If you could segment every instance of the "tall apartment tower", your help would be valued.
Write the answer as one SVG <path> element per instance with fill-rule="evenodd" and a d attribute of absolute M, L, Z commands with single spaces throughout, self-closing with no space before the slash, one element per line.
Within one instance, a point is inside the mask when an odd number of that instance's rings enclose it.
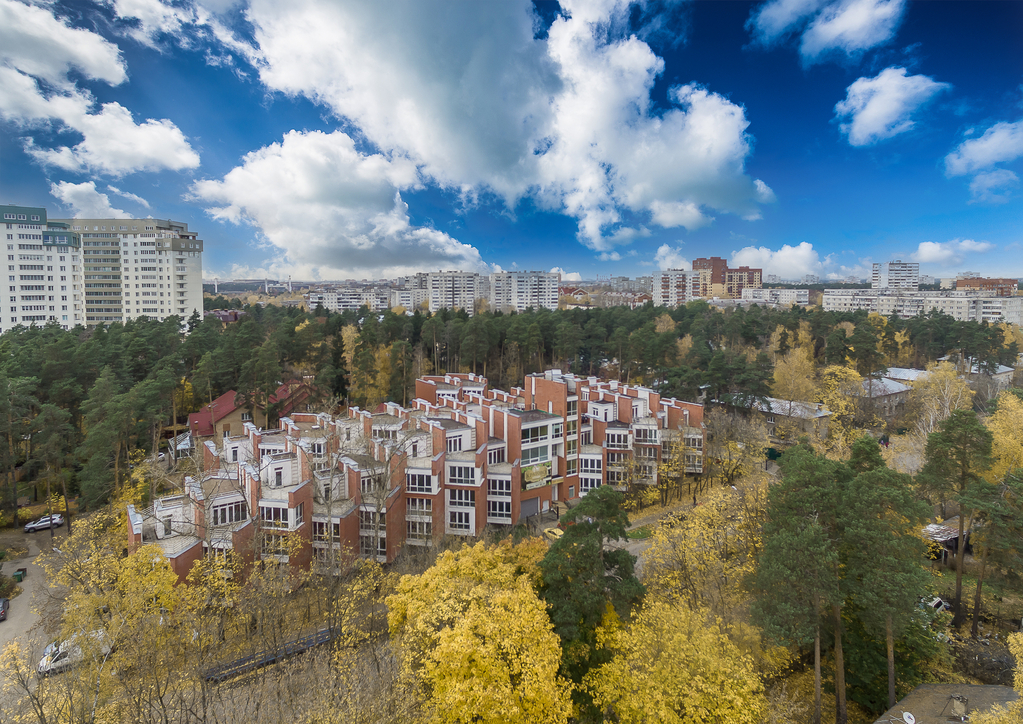
<path fill-rule="evenodd" d="M 544 308 L 554 310 L 558 308 L 559 275 L 555 273 L 536 271 L 505 271 L 490 274 L 488 296 L 491 309 L 495 311 L 506 311 L 511 310 L 522 312 L 529 308 L 539 309 Z"/>
<path fill-rule="evenodd" d="M 715 257 L 694 259 L 692 263 L 693 271 L 698 274 L 698 296 L 704 298 L 717 297 L 731 299 L 741 299 L 743 288 L 762 288 L 762 269 L 741 266 L 737 268 L 730 268 L 723 258 Z"/>
<path fill-rule="evenodd" d="M 455 271 L 437 271 L 439 272 L 418 273 L 410 280 L 413 289 L 425 289 L 428 295 L 429 311 L 435 312 L 441 309 L 463 309 L 472 317 L 475 313 L 475 303 L 477 299 L 484 296 L 484 285 L 482 277 L 475 272 Z"/>
<path fill-rule="evenodd" d="M 55 220 L 80 235 L 82 250 L 82 284 L 84 288 L 85 324 L 91 326 L 101 323 L 123 322 L 143 316 L 162 321 L 173 314 L 187 319 L 194 312 L 202 313 L 202 262 L 203 242 L 185 223 L 156 219 L 60 219 Z"/>
<path fill-rule="evenodd" d="M 872 289 L 906 289 L 915 291 L 919 289 L 919 264 L 914 262 L 904 262 L 897 260 L 892 262 L 874 263 L 872 267 Z"/>
<path fill-rule="evenodd" d="M 27 326 L 55 321 L 65 330 L 84 323 L 84 309 L 82 285 L 81 237 L 67 223 L 47 219 L 46 209 L 38 207 L 2 206 L 3 213 L 7 266 L 6 278 L 0 302 L 0 332 L 21 325 Z"/>
<path fill-rule="evenodd" d="M 686 270 L 673 269 L 654 273 L 653 278 L 652 294 L 654 306 L 677 307 L 698 297 L 699 272 Z"/>

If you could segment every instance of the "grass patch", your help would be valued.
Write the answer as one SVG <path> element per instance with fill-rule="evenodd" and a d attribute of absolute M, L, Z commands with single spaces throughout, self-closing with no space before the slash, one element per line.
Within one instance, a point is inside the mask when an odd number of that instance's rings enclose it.
<path fill-rule="evenodd" d="M 649 538 L 653 532 L 653 525 L 649 524 L 627 531 L 628 538 L 632 540 L 641 540 Z"/>

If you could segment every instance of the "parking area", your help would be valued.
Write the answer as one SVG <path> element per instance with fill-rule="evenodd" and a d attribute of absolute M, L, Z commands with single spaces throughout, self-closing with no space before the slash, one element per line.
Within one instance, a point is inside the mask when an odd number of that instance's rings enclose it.
<path fill-rule="evenodd" d="M 19 530 L 11 530 L 0 533 L 0 547 L 28 549 L 23 555 L 4 560 L 0 569 L 6 575 L 11 576 L 19 568 L 26 568 L 26 577 L 20 585 L 22 593 L 12 599 L 7 620 L 0 622 L 0 651 L 14 640 L 28 641 L 29 632 L 36 624 L 40 618 L 35 609 L 41 607 L 48 588 L 45 571 L 35 562 L 40 552 L 52 550 L 50 530 L 25 534 Z M 58 547 L 66 535 L 66 525 L 54 530 L 53 540 Z"/>

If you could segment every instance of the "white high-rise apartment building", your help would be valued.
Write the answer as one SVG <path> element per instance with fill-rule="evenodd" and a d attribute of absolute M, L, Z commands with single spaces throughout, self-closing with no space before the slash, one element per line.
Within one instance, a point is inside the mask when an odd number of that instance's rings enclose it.
<path fill-rule="evenodd" d="M 145 316 L 162 321 L 173 314 L 187 320 L 195 311 L 202 315 L 202 241 L 182 223 L 155 219 L 48 219 L 44 207 L 3 206 L 4 229 L 8 271 L 5 292 L 0 300 L 0 331 L 19 325 L 42 324 L 54 320 L 67 330 L 77 325 L 122 322 Z"/>
<path fill-rule="evenodd" d="M 522 312 L 529 308 L 544 308 L 554 310 L 558 308 L 558 290 L 560 279 L 559 274 L 539 271 L 505 271 L 490 274 L 489 279 L 488 299 L 492 311 L 513 311 Z"/>
<path fill-rule="evenodd" d="M 430 311 L 435 312 L 444 309 L 463 309 L 472 317 L 475 313 L 475 301 L 485 295 L 485 281 L 478 273 L 461 271 L 438 271 L 436 272 L 420 272 L 407 279 L 407 288 L 426 291 Z"/>
<path fill-rule="evenodd" d="M 202 262 L 203 242 L 184 223 L 157 219 L 57 219 L 58 223 L 64 224 L 80 235 L 82 250 L 82 283 L 84 290 L 85 324 L 91 326 L 101 323 L 123 322 L 143 316 L 162 321 L 173 314 L 187 320 L 195 311 L 202 315 Z"/>
<path fill-rule="evenodd" d="M 54 320 L 65 330 L 84 323 L 84 312 L 80 235 L 61 222 L 47 219 L 45 208 L 13 206 L 2 206 L 6 262 L 6 272 L 0 304 L 0 332 L 21 325 L 41 325 Z"/>
<path fill-rule="evenodd" d="M 872 289 L 896 289 L 919 290 L 919 264 L 914 262 L 903 262 L 897 260 L 892 262 L 874 263 L 872 269 Z"/>
<path fill-rule="evenodd" d="M 677 307 L 699 297 L 699 273 L 687 270 L 672 269 L 653 273 L 652 290 L 653 302 L 655 306 Z"/>

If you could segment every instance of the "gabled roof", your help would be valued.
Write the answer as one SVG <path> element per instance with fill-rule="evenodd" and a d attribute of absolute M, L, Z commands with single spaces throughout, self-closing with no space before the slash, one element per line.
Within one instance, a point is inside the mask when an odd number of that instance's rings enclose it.
<path fill-rule="evenodd" d="M 867 380 L 862 381 L 863 396 L 874 398 L 880 397 L 884 397 L 910 391 L 911 387 L 900 382 L 886 378 Z"/>
<path fill-rule="evenodd" d="M 927 376 L 929 373 L 924 370 L 909 368 L 889 367 L 884 377 L 904 382 L 909 381 L 915 381 Z"/>
<path fill-rule="evenodd" d="M 214 435 L 214 425 L 238 409 L 243 406 L 241 397 L 236 391 L 231 390 L 217 398 L 197 412 L 190 414 L 188 420 L 189 429 L 195 436 L 206 437 Z"/>
<path fill-rule="evenodd" d="M 806 419 L 813 419 L 830 417 L 832 413 L 821 404 L 801 401 L 791 401 L 768 397 L 763 400 L 756 400 L 751 407 L 757 411 L 790 417 Z"/>

